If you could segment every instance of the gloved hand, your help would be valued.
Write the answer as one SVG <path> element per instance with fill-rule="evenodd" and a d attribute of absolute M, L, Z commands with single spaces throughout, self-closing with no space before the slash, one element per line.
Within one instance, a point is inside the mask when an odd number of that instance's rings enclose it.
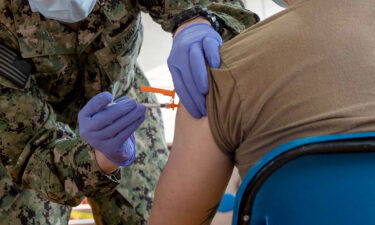
<path fill-rule="evenodd" d="M 101 152 L 110 160 L 114 163 L 120 166 L 128 166 L 133 162 L 136 150 L 134 132 L 144 120 L 146 107 L 142 104 L 138 104 L 135 100 L 124 97 L 116 100 L 114 104 L 107 105 L 112 102 L 112 95 L 107 92 L 102 92 L 91 99 L 81 110 L 78 115 L 79 127 L 79 135 L 94 148 Z"/>
<path fill-rule="evenodd" d="M 195 118 L 199 118 L 207 114 L 205 96 L 208 91 L 208 76 L 205 62 L 205 58 L 211 68 L 218 68 L 220 65 L 220 60 L 219 49 L 222 43 L 222 40 L 219 34 L 213 29 L 211 25 L 203 23 L 195 23 L 183 29 L 175 36 L 170 54 L 168 60 L 168 66 L 171 73 L 176 91 L 180 99 L 190 114 Z"/>

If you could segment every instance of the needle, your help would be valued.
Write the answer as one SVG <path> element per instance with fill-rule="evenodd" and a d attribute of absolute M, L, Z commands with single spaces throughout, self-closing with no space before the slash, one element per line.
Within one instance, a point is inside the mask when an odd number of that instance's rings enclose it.
<path fill-rule="evenodd" d="M 148 108 L 166 108 L 168 107 L 168 103 L 161 104 L 157 103 L 141 103 Z"/>

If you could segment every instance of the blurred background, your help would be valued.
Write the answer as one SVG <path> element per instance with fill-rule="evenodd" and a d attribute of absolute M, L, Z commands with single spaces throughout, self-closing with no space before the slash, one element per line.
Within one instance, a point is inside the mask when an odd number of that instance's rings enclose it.
<path fill-rule="evenodd" d="M 142 21 L 144 28 L 144 39 L 138 62 L 153 87 L 168 89 L 174 89 L 171 77 L 166 63 L 172 44 L 172 37 L 170 33 L 166 33 L 161 29 L 160 25 L 153 21 L 148 14 L 142 14 Z M 270 0 L 245 0 L 246 8 L 258 14 L 258 15 L 262 20 L 282 10 L 282 9 Z M 70 225 L 93 225 L 95 224 L 92 218 L 91 209 L 85 200 L 82 204 L 77 207 L 73 208 Z M 175 115 L 176 111 L 168 109 L 162 109 L 162 113 L 164 122 L 166 139 L 168 144 L 171 144 L 173 139 L 175 119 Z M 231 212 L 227 213 L 218 213 L 215 217 L 212 225 L 227 225 L 231 224 Z M 240 183 L 240 179 L 236 170 L 234 172 L 232 178 L 227 188 L 226 192 L 235 194 L 236 191 Z M 169 102 L 170 98 L 161 95 L 157 95 L 159 102 L 162 103 Z"/>

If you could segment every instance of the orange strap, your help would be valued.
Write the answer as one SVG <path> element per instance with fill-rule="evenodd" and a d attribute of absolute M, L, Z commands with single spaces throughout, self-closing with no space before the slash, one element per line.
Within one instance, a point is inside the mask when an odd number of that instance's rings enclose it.
<path fill-rule="evenodd" d="M 167 90 L 158 88 L 154 88 L 149 86 L 140 86 L 140 90 L 144 92 L 148 92 L 155 93 L 163 94 L 163 95 L 172 97 L 172 99 L 175 95 L 175 91 L 173 90 Z"/>

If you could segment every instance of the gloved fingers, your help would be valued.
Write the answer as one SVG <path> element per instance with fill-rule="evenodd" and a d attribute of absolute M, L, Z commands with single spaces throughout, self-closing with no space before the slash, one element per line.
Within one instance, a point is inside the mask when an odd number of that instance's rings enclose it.
<path fill-rule="evenodd" d="M 187 89 L 184 84 L 179 70 L 173 66 L 169 66 L 169 69 L 171 73 L 173 78 L 173 82 L 177 93 L 181 101 L 185 107 L 188 111 L 193 117 L 198 118 L 202 117 L 202 115 L 199 110 L 192 98 L 188 92 Z"/>
<path fill-rule="evenodd" d="M 200 45 L 200 43 L 195 43 L 191 45 L 189 53 L 189 57 L 190 69 L 192 73 L 192 78 L 196 86 L 201 94 L 206 94 L 208 91 L 208 78 L 204 55 L 203 50 Z M 187 82 L 186 80 L 185 83 Z"/>
<path fill-rule="evenodd" d="M 204 58 L 203 57 L 202 53 L 199 48 L 198 45 L 194 45 L 190 50 L 190 56 L 189 54 L 190 60 L 190 67 L 194 67 L 195 68 L 199 67 L 203 69 L 200 72 L 204 71 L 204 74 L 192 74 L 192 70 L 191 69 L 187 70 L 182 78 L 186 88 L 189 95 L 193 101 L 200 114 L 200 117 L 206 114 L 205 96 L 201 93 L 197 86 L 198 83 L 199 85 L 200 86 L 206 86 L 208 90 L 208 84 L 204 84 L 204 81 L 208 83 L 207 78 L 207 74 L 206 67 L 204 63 L 202 63 L 202 60 L 191 61 L 192 57 L 191 56 L 194 55 L 198 57 L 201 56 L 200 59 Z M 199 61 L 200 63 L 197 62 Z"/>
<path fill-rule="evenodd" d="M 129 97 L 125 96 L 121 96 L 121 97 L 116 99 L 116 100 L 113 101 L 116 103 L 117 103 L 121 101 L 129 99 Z"/>
<path fill-rule="evenodd" d="M 123 147 L 123 156 L 128 158 L 129 160 L 133 156 L 136 150 L 135 140 L 134 133 L 124 142 L 122 149 Z"/>
<path fill-rule="evenodd" d="M 135 131 L 142 123 L 145 119 L 145 115 L 144 114 L 126 128 L 128 129 L 125 129 L 119 133 L 114 137 L 110 140 L 113 142 L 114 146 L 119 146 L 120 148 L 123 144 Z"/>
<path fill-rule="evenodd" d="M 78 118 L 81 119 L 85 117 L 90 117 L 104 108 L 112 101 L 113 95 L 108 92 L 102 92 L 90 99 L 86 104 L 80 111 L 78 115 Z"/>
<path fill-rule="evenodd" d="M 110 125 L 116 120 L 121 117 L 128 114 L 130 112 L 136 108 L 137 104 L 135 100 L 131 99 L 127 99 L 111 105 L 107 107 L 103 110 L 95 114 L 88 125 L 87 128 L 92 131 L 96 131 L 101 130 Z"/>
<path fill-rule="evenodd" d="M 140 118 L 145 115 L 146 108 L 143 104 L 139 104 L 128 113 L 122 116 L 103 129 L 98 131 L 96 131 L 94 135 L 99 139 L 103 140 L 111 138 L 115 136 L 122 131 L 128 129 L 128 128 L 132 123 Z"/>
<path fill-rule="evenodd" d="M 192 98 L 195 103 L 195 105 L 199 105 L 199 107 L 197 107 L 199 115 L 200 116 L 194 117 L 200 119 L 203 116 L 207 115 L 206 106 L 206 102 L 205 95 L 198 93 L 198 91 L 195 91 L 195 92 L 191 94 Z"/>
<path fill-rule="evenodd" d="M 220 66 L 221 61 L 220 56 L 220 47 L 222 43 L 222 42 L 214 38 L 210 37 L 206 37 L 203 41 L 203 46 L 205 57 L 210 67 L 215 68 L 219 68 Z"/>
<path fill-rule="evenodd" d="M 136 138 L 134 134 L 134 133 L 129 137 L 131 138 L 129 138 L 131 142 L 135 145 L 136 143 Z"/>
<path fill-rule="evenodd" d="M 136 153 L 136 147 L 135 143 L 134 132 L 123 144 L 120 150 L 120 154 L 112 157 L 118 161 L 111 160 L 115 163 L 120 166 L 127 166 L 131 164 L 134 161 Z"/>

